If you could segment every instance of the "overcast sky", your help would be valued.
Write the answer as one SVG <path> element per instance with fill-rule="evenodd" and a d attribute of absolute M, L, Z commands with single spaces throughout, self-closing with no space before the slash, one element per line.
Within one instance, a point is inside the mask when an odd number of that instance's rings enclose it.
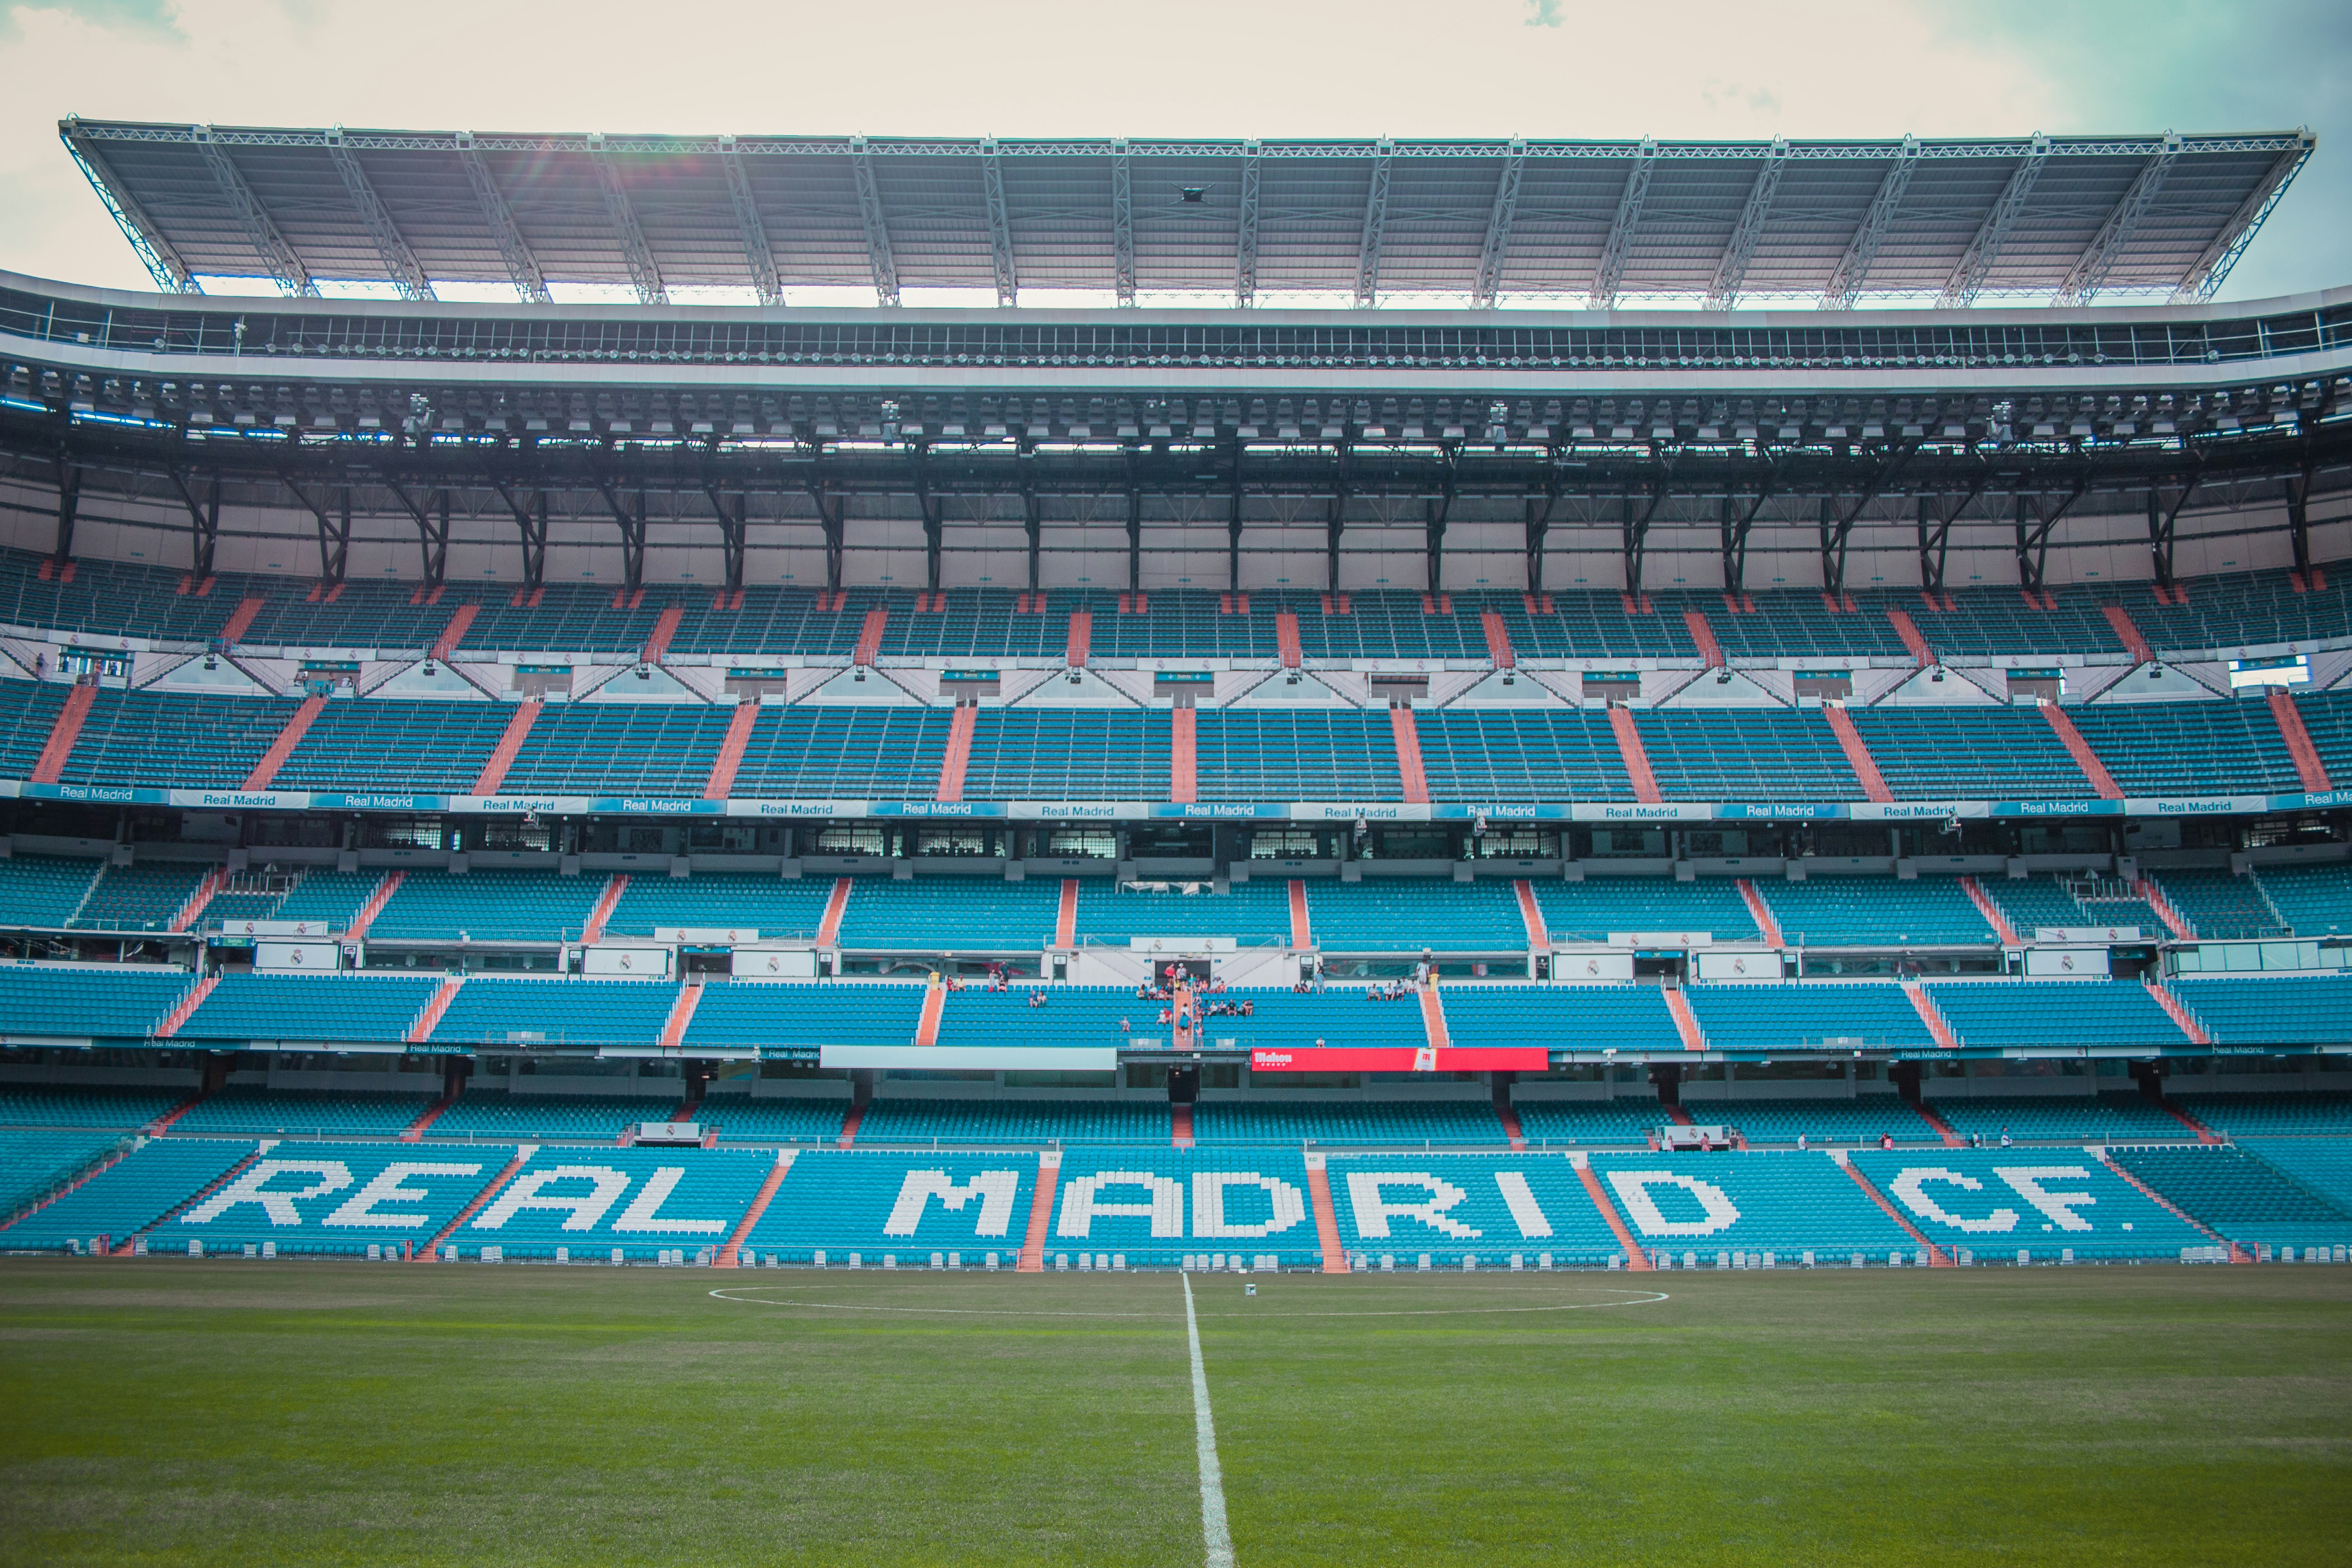
<path fill-rule="evenodd" d="M 1293 5 L 1201 0 L 1147 6 L 945 4 L 729 4 L 300 3 L 297 0 L 0 0 L 0 267 L 82 282 L 145 289 L 146 277 L 56 137 L 61 115 L 197 122 L 522 131 L 1212 137 L 1333 135 L 1725 138 L 2316 130 L 2320 149 L 2224 287 L 2224 298 L 2258 298 L 2352 283 L 2352 2 L 2333 0 L 1939 5 L 1891 0 L 1758 7 L 1689 0 L 1666 7 L 1526 0 Z"/>

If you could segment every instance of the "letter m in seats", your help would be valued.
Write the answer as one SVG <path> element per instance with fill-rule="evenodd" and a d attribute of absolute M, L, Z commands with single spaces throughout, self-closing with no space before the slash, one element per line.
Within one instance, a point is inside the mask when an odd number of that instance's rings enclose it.
<path fill-rule="evenodd" d="M 908 1171 L 883 1232 L 891 1237 L 914 1237 L 929 1201 L 935 1198 L 946 1208 L 961 1212 L 975 1195 L 982 1202 L 974 1236 L 984 1237 L 1006 1237 L 1018 1187 L 1019 1173 L 1012 1170 L 981 1172 L 959 1185 L 944 1170 Z"/>

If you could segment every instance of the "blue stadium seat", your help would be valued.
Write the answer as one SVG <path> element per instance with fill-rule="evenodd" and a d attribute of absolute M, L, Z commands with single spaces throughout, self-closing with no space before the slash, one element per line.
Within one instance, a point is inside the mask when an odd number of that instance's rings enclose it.
<path fill-rule="evenodd" d="M 1953 876 L 1924 876 L 1911 881 L 1877 876 L 1818 875 L 1801 881 L 1770 880 L 1757 885 L 1789 944 L 1882 946 L 1998 945 L 1998 936 Z"/>
<path fill-rule="evenodd" d="M 810 1265 L 821 1251 L 828 1268 L 857 1267 L 928 1267 L 931 1254 L 955 1255 L 961 1268 L 982 1268 L 991 1252 L 1003 1269 L 1013 1268 L 1027 1231 L 1036 1179 L 1036 1154 L 941 1152 L 911 1155 L 887 1152 L 813 1150 L 798 1152 L 774 1196 L 745 1241 L 746 1261 Z"/>
<path fill-rule="evenodd" d="M 232 1169 L 255 1151 L 252 1141 L 167 1138 L 152 1140 L 52 1203 L 0 1229 L 0 1250 L 87 1248 L 100 1236 L 120 1246 Z"/>
<path fill-rule="evenodd" d="M 1393 1157 L 1353 1155 L 1330 1159 L 1328 1173 L 1343 1248 L 1355 1267 L 1370 1271 L 1419 1270 L 1425 1258 L 1431 1268 L 1508 1268 L 1516 1256 L 1523 1268 L 1606 1267 L 1610 1258 L 1624 1253 L 1569 1160 L 1559 1156 L 1504 1157 L 1419 1153 Z"/>
<path fill-rule="evenodd" d="M 825 1045 L 908 1045 L 915 1036 L 924 1000 L 924 986 L 917 983 L 854 981 L 816 984 L 740 982 L 706 985 L 682 1040 L 687 1051 L 749 1047 L 816 1049 Z"/>
<path fill-rule="evenodd" d="M 1525 951 L 1528 942 L 1512 884 L 1494 878 L 1466 883 L 1416 878 L 1368 878 L 1355 884 L 1319 879 L 1305 883 L 1314 941 L 1325 952 Z"/>
<path fill-rule="evenodd" d="M 1197 1145 L 1279 1145 L 1307 1143 L 1408 1148 L 1423 1144 L 1497 1146 L 1506 1142 L 1501 1123 L 1487 1100 L 1321 1100 L 1301 1096 L 1297 1103 L 1271 1102 L 1262 1094 L 1245 1102 L 1204 1099 L 1194 1106 L 1194 1136 Z"/>
<path fill-rule="evenodd" d="M 1749 1146 L 1794 1144 L 1801 1134 L 1812 1148 L 1841 1144 L 1875 1144 L 1884 1137 L 1891 1137 L 1899 1144 L 1941 1145 L 1941 1134 L 1894 1093 L 1874 1093 L 1849 1099 L 1836 1097 L 1711 1099 L 1694 1097 L 1692 1084 L 1683 1089 L 1682 1106 L 1697 1124 L 1725 1124 L 1738 1129 Z"/>
<path fill-rule="evenodd" d="M 2241 1139 L 2236 1146 L 2265 1162 L 2282 1173 L 2340 1208 L 2352 1210 L 2352 1137 L 2265 1136 Z M 2200 1112 L 2210 1112 L 2211 1101 L 2204 1101 L 2195 1107 Z M 2347 1108 L 2338 1105 L 2339 1113 Z"/>
<path fill-rule="evenodd" d="M 1645 1142 L 1649 1131 L 1671 1119 L 1645 1084 L 1639 1094 L 1613 1100 L 1559 1100 L 1515 1095 L 1514 1108 L 1520 1118 L 1524 1138 L 1534 1149 L 1559 1145 L 1607 1146 L 1639 1146 Z"/>
<path fill-rule="evenodd" d="M 397 1137 L 439 1098 L 436 1087 L 406 1095 L 378 1092 L 299 1091 L 230 1086 L 213 1094 L 173 1121 L 173 1135 L 239 1135 L 313 1138 Z"/>
<path fill-rule="evenodd" d="M 547 1140 L 616 1143 L 624 1133 L 643 1121 L 669 1121 L 679 1108 L 681 1099 L 614 1095 L 577 1096 L 510 1092 L 497 1089 L 469 1089 L 427 1128 L 424 1141 L 466 1139 Z"/>
<path fill-rule="evenodd" d="M 97 860 L 28 855 L 0 859 L 0 923 L 13 928 L 63 929 L 90 895 L 107 863 Z"/>
<path fill-rule="evenodd" d="M 288 1140 L 267 1146 L 232 1180 L 156 1226 L 150 1238 L 151 1251 L 183 1252 L 194 1241 L 205 1254 L 270 1251 L 278 1256 L 365 1257 L 371 1243 L 398 1255 L 403 1243 L 418 1249 L 442 1230 L 508 1164 L 511 1151 L 495 1146 L 438 1151 L 397 1143 L 353 1143 Z"/>
<path fill-rule="evenodd" d="M 129 1131 L 148 1125 L 195 1095 L 193 1078 L 190 1088 L 183 1090 L 89 1088 L 22 1085 L 0 1087 L 0 1126 L 17 1128 L 63 1128 Z"/>
<path fill-rule="evenodd" d="M 2335 971 L 2317 974 L 2268 974 L 2244 977 L 2177 976 L 2168 986 L 2217 1044 L 2227 1046 L 2343 1046 L 2352 1042 L 2352 972 Z"/>
<path fill-rule="evenodd" d="M 484 1247 L 498 1247 L 504 1261 L 554 1259 L 562 1247 L 572 1261 L 655 1261 L 665 1251 L 690 1259 L 727 1244 L 768 1177 L 775 1159 L 768 1151 L 641 1148 L 591 1150 L 541 1148 L 457 1231 L 448 1244 L 461 1259 L 478 1258 Z"/>
<path fill-rule="evenodd" d="M 249 973 L 225 976 L 174 1037 L 185 1040 L 264 1041 L 303 1040 L 389 1043 L 402 1040 L 439 986 L 438 977 L 354 973 L 326 975 Z"/>
<path fill-rule="evenodd" d="M 2299 1182 L 2254 1153 L 2232 1148 L 2191 1145 L 2176 1148 L 2126 1148 L 2109 1151 L 2111 1160 L 2197 1222 L 2234 1242 L 2252 1247 L 2335 1249 L 2352 1242 L 2352 1210 Z"/>
<path fill-rule="evenodd" d="M 2322 936 L 2352 933 L 2352 867 L 2340 865 L 2263 866 L 2252 874 L 2269 906 L 2275 910 L 2280 920 L 2301 936 Z"/>
<path fill-rule="evenodd" d="M 1061 885 L 1055 878 L 1011 884 L 989 876 L 964 877 L 939 875 L 901 881 L 881 877 L 857 877 L 844 911 L 839 942 L 845 948 L 995 952 L 1026 950 L 1038 952 L 1054 943 Z M 828 896 L 831 883 L 820 883 Z"/>
<path fill-rule="evenodd" d="M 1841 1051 L 1925 1048 L 1936 1044 L 1907 994 L 1896 984 L 1885 982 L 1808 982 L 1706 984 L 1688 987 L 1685 993 L 1710 1050 L 1766 1052 L 1830 1049 Z"/>
<path fill-rule="evenodd" d="M 1750 1253 L 1769 1253 L 1776 1267 L 1797 1267 L 1810 1251 L 1816 1265 L 1917 1263 L 1916 1242 L 1825 1153 L 1792 1151 L 1718 1155 L 1599 1153 L 1591 1156 L 1591 1167 L 1636 1240 L 1653 1258 L 1672 1268 L 1724 1267 Z"/>
<path fill-rule="evenodd" d="M 432 1041 L 443 1045 L 520 1045 L 541 1047 L 648 1047 L 657 1046 L 678 995 L 677 987 L 664 982 L 568 978 L 541 980 L 475 975 L 462 986 L 433 1030 Z"/>
<path fill-rule="evenodd" d="M 996 1097 L 977 1100 L 877 1096 L 868 1107 L 856 1136 L 859 1145 L 898 1143 L 992 1144 L 1006 1147 L 1055 1143 L 1107 1143 L 1168 1147 L 1171 1138 L 1171 1109 L 1165 1100 L 1145 1102 L 1086 1100 L 1053 1100 Z"/>
<path fill-rule="evenodd" d="M 828 877 L 788 880 L 771 875 L 708 872 L 683 879 L 653 874 L 633 875 L 604 927 L 604 937 L 652 937 L 659 927 L 741 929 L 756 931 L 761 940 L 814 939 L 834 884 Z"/>
<path fill-rule="evenodd" d="M 2105 1142 L 2140 1141 L 2178 1142 L 2195 1138 L 2190 1129 L 2136 1091 L 2111 1091 L 2098 1094 L 1990 1096 L 1982 1099 L 1929 1094 L 1931 1108 L 1961 1136 L 1976 1135 L 1988 1144 L 1994 1143 L 2004 1134 L 2023 1142 Z"/>
<path fill-rule="evenodd" d="M 420 868 L 409 870 L 368 931 L 372 940 L 447 940 L 554 942 L 578 939 L 606 883 L 601 877 L 565 877 L 535 871 L 480 869 L 462 874 Z"/>
<path fill-rule="evenodd" d="M 1449 1039 L 1455 1046 L 1474 1047 L 1541 1047 L 1555 1050 L 1615 1047 L 1629 1052 L 1682 1049 L 1682 1042 L 1661 989 L 1653 985 L 1496 984 L 1441 986 Z"/>
<path fill-rule="evenodd" d="M 1081 1145 L 1063 1152 L 1056 1205 L 1044 1252 L 1049 1268 L 1078 1268 L 1081 1257 L 1098 1268 L 1123 1258 L 1128 1268 L 1176 1268 L 1187 1259 L 1276 1259 L 1282 1268 L 1318 1267 L 1321 1253 L 1307 1202 L 1308 1184 L 1303 1154 L 1297 1149 L 1122 1149 Z"/>
<path fill-rule="evenodd" d="M 0 1014 L 10 1035 L 77 1038 L 141 1038 L 152 1034 L 195 984 L 194 976 L 184 971 L 160 968 L 79 966 L 0 963 Z"/>
<path fill-rule="evenodd" d="M 16 1215 L 31 1205 L 69 1183 L 95 1162 L 117 1149 L 124 1142 L 121 1131 L 61 1128 L 34 1128 L 0 1131 L 0 1224 Z"/>
<path fill-rule="evenodd" d="M 1578 881 L 1543 879 L 1531 883 L 1549 936 L 1555 942 L 1605 942 L 1617 932 L 1702 932 L 1718 941 L 1756 941 L 1761 935 L 1734 878 L 1704 877 L 1686 882 L 1654 877 L 1589 876 Z"/>
<path fill-rule="evenodd" d="M 2211 1237 L 2171 1214 L 2098 1159 L 2076 1151 L 1939 1151 L 1919 1152 L 1857 1152 L 1849 1157 L 1911 1224 L 1939 1247 L 1969 1249 L 1981 1261 L 2062 1262 L 2070 1253 L 2074 1259 L 2179 1258 L 2183 1248 L 2212 1246 Z"/>
<path fill-rule="evenodd" d="M 2180 1049 L 2187 1038 L 2145 985 L 2136 981 L 2041 981 L 2001 979 L 1935 983 L 1927 990 L 1962 1046 L 2011 1049 L 2082 1045 L 2140 1047 L 2152 1050 Z"/>
<path fill-rule="evenodd" d="M 2180 1091 L 2168 1097 L 2210 1129 L 2232 1136 L 2352 1138 L 2352 1094 L 2337 1091 L 2310 1091 L 2217 1094 Z"/>

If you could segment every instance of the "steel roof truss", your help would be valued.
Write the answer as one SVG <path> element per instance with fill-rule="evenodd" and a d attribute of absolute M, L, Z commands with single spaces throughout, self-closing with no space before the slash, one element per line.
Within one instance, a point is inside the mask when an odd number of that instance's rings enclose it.
<path fill-rule="evenodd" d="M 2067 305 L 2089 302 L 2097 293 L 2156 200 L 2175 160 L 2181 151 L 2181 139 L 2168 132 L 2163 146 L 2149 157 L 2074 264 L 2059 291 L 2056 302 Z"/>
<path fill-rule="evenodd" d="M 2251 193 L 2183 279 L 2172 297 L 2177 304 L 2211 298 L 2263 224 L 2294 177 L 2315 149 L 2315 138 L 2307 131 L 2301 135 L 2298 145 L 2280 153 L 2262 184 Z"/>
<path fill-rule="evenodd" d="M 320 562 L 320 581 L 331 584 L 341 584 L 345 578 L 352 528 L 352 500 L 349 486 L 341 487 L 340 510 L 331 514 L 324 500 L 313 500 L 289 472 L 278 475 L 282 487 L 313 517 L 316 525 Z"/>
<path fill-rule="evenodd" d="M 899 285 L 885 214 L 875 176 L 870 150 L 864 137 L 853 138 L 849 153 L 868 250 L 869 266 L 878 304 L 888 308 L 900 302 Z"/>
<path fill-rule="evenodd" d="M 1525 142 L 1515 139 L 1499 172 L 1477 276 L 1471 300 L 1473 308 L 1492 309 L 1497 297 L 1526 159 Z"/>
<path fill-rule="evenodd" d="M 1879 248 L 1893 227 L 1904 196 L 1920 158 L 1921 145 L 1916 138 L 1906 136 L 1882 180 L 1871 203 L 1823 292 L 1821 304 L 1823 309 L 1851 310 L 1860 295 Z"/>
<path fill-rule="evenodd" d="M 192 575 L 199 581 L 212 575 L 220 523 L 222 480 L 220 470 L 214 469 L 205 499 L 200 501 L 191 484 L 193 472 L 173 468 L 167 473 L 191 518 Z M 67 516 L 61 510 L 61 521 Z"/>
<path fill-rule="evenodd" d="M 1943 506 L 1941 495 L 1924 489 L 1917 494 L 1917 537 L 1923 590 L 1931 595 L 1941 595 L 1945 590 L 1949 536 L 1954 523 L 1981 496 L 1990 479 L 1990 468 L 1979 470 L 1970 485 L 1950 507 Z"/>
<path fill-rule="evenodd" d="M 418 531 L 423 582 L 429 586 L 438 586 L 446 581 L 446 555 L 450 531 L 450 500 L 446 489 L 437 493 L 437 518 L 434 510 L 419 502 L 398 479 L 387 477 L 383 481 L 391 494 L 409 516 Z"/>
<path fill-rule="evenodd" d="M 624 554 L 625 584 L 633 591 L 644 585 L 647 505 L 641 490 L 635 511 L 624 501 L 612 477 L 600 470 L 593 479 L 619 529 Z"/>
<path fill-rule="evenodd" d="M 502 478 L 491 481 L 517 524 L 521 552 L 525 589 L 533 591 L 543 585 L 548 527 L 548 496 L 543 489 L 535 490 L 529 503 L 518 495 L 511 482 Z"/>
<path fill-rule="evenodd" d="M 1114 141 L 1111 163 L 1112 188 L 1112 221 L 1114 246 L 1114 289 L 1118 305 L 1131 308 L 1136 302 L 1137 285 L 1134 249 L 1130 162 L 1125 141 Z"/>
<path fill-rule="evenodd" d="M 1727 310 L 1737 301 L 1745 277 L 1759 242 L 1788 155 L 1787 141 L 1776 138 L 1758 174 L 1703 303 L 1706 310 Z"/>
<path fill-rule="evenodd" d="M 1645 138 L 1633 158 L 1588 299 L 1593 309 L 1612 308 L 1625 270 L 1658 152 L 1654 142 Z"/>
<path fill-rule="evenodd" d="M 1767 452 L 1765 476 L 1752 500 L 1727 492 L 1723 500 L 1722 537 L 1722 559 L 1726 591 L 1735 595 L 1745 593 L 1745 572 L 1750 534 L 1757 519 L 1776 490 L 1780 469 Z"/>
<path fill-rule="evenodd" d="M 341 126 L 329 132 L 328 150 L 337 173 L 363 226 L 367 228 L 389 278 L 403 299 L 429 300 L 436 298 L 423 268 L 391 217 L 352 150 L 342 142 Z"/>
<path fill-rule="evenodd" d="M 593 160 L 608 216 L 611 220 L 639 303 L 646 305 L 668 304 L 669 300 L 664 282 L 618 172 L 600 136 L 591 136 Z"/>
<path fill-rule="evenodd" d="M 1235 290 L 1236 307 L 1246 309 L 1254 304 L 1256 282 L 1259 208 L 1262 154 L 1258 142 L 1245 142 L 1242 166 Z"/>
<path fill-rule="evenodd" d="M 2088 471 L 2077 478 L 2070 491 L 2045 510 L 2042 498 L 2020 489 L 2016 496 L 2016 552 L 2021 585 L 2030 592 L 2044 590 L 2049 538 L 2059 522 L 2087 490 Z"/>
<path fill-rule="evenodd" d="M 2050 154 L 2051 142 L 2047 135 L 2036 134 L 2030 151 L 2011 173 L 1992 209 L 1988 213 L 1961 259 L 1949 277 L 1937 304 L 1941 308 L 1957 308 L 1972 303 L 1988 279 L 2012 228 L 2024 210 Z"/>
<path fill-rule="evenodd" d="M 268 272 L 290 295 L 317 297 L 320 290 L 304 263 L 270 218 L 229 155 L 226 147 L 211 135 L 209 127 L 198 127 L 195 140 L 210 173 Z"/>
<path fill-rule="evenodd" d="M 1354 302 L 1358 308 L 1370 308 L 1375 303 L 1394 145 L 1385 139 L 1381 142 L 1373 159 L 1360 237 Z"/>
<path fill-rule="evenodd" d="M 719 161 L 725 172 L 735 217 L 754 289 L 762 306 L 774 306 L 783 303 L 776 264 L 762 219 L 735 137 L 722 136 Z"/>
<path fill-rule="evenodd" d="M 1664 465 L 1649 482 L 1646 499 L 1636 515 L 1634 498 L 1630 493 L 1623 496 L 1622 553 L 1627 593 L 1638 602 L 1643 595 L 1647 538 L 1654 518 L 1669 490 L 1672 463 Z"/>
<path fill-rule="evenodd" d="M 995 288 L 999 306 L 1010 309 L 1017 304 L 1017 277 L 1002 172 L 1002 161 L 993 142 L 984 143 L 982 170 L 987 205 Z"/>
<path fill-rule="evenodd" d="M 61 140 L 160 290 L 169 292 L 201 293 L 188 266 L 110 167 L 93 142 L 80 132 L 78 122 L 69 119 L 60 124 Z"/>
<path fill-rule="evenodd" d="M 520 300 L 527 303 L 552 303 L 552 298 L 536 258 L 525 241 L 486 162 L 469 132 L 458 132 L 457 157 L 474 192 L 478 205 Z"/>

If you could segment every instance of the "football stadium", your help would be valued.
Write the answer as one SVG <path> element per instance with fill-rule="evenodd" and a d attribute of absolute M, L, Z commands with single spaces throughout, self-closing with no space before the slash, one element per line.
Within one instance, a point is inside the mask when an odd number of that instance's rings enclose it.
<path fill-rule="evenodd" d="M 2310 132 L 1853 141 L 1027 140 L 459 132 L 67 120 L 60 143 L 153 280 L 146 292 L 0 273 L 0 1292 L 8 1562 L 2342 1562 L 2352 1525 L 2352 289 L 2246 302 L 2216 292 L 2315 150 Z"/>

